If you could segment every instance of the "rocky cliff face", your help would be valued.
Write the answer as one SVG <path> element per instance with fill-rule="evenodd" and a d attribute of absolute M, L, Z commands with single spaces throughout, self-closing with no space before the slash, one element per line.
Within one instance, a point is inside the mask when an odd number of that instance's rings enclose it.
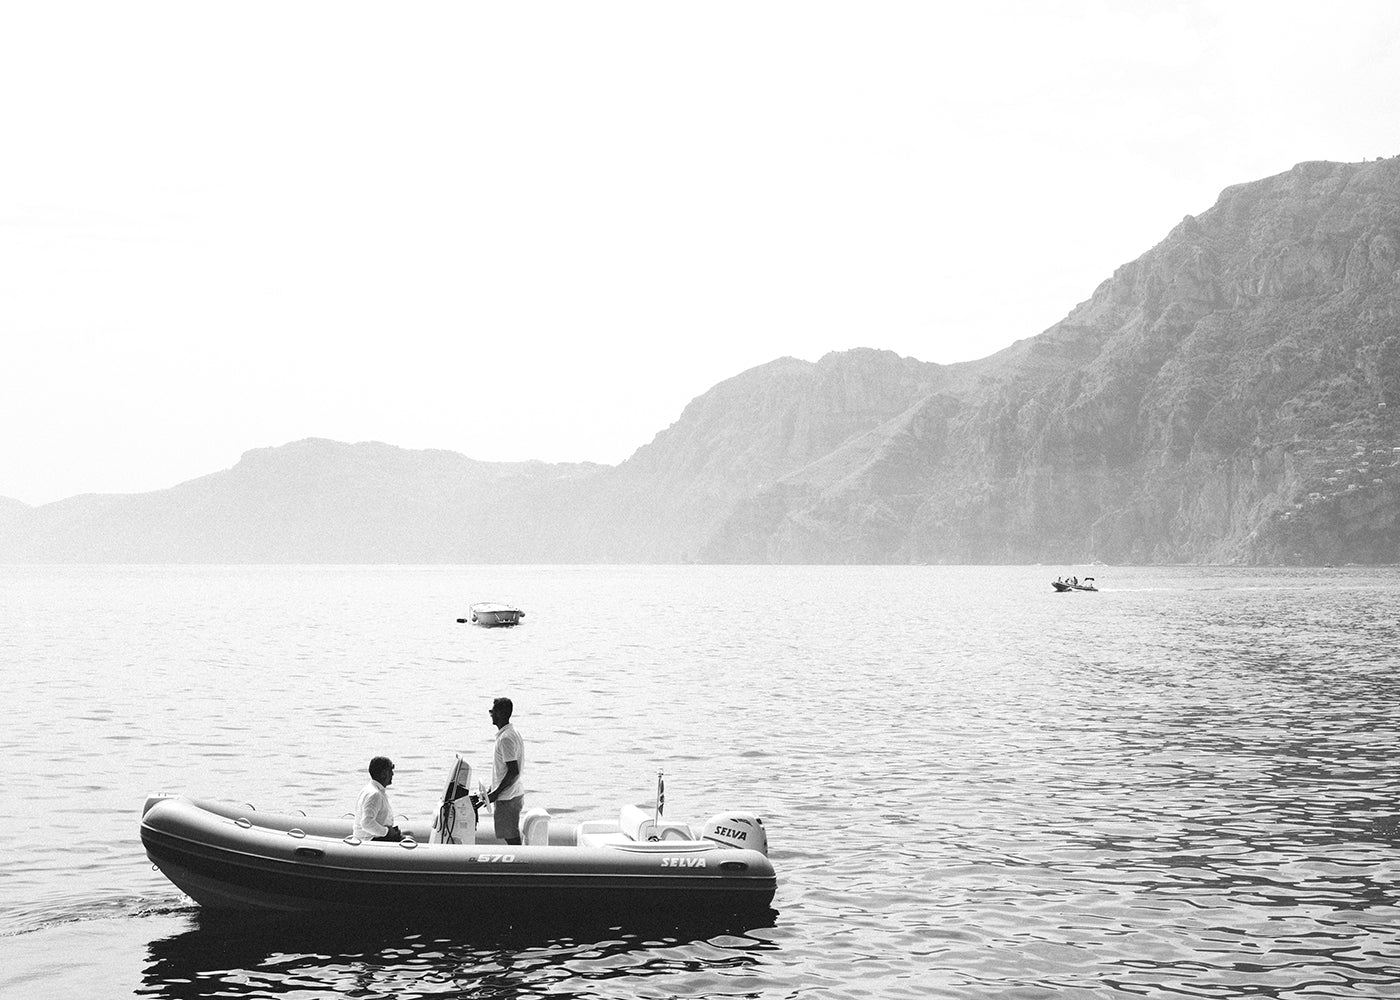
<path fill-rule="evenodd" d="M 806 467 L 909 408 L 950 377 L 951 369 L 877 350 L 859 349 L 826 356 L 816 363 L 786 358 L 755 368 L 716 386 L 687 406 L 678 420 L 599 483 L 608 504 L 595 508 L 592 533 L 610 553 L 624 561 L 693 561 L 736 505 L 788 475 Z"/>
<path fill-rule="evenodd" d="M 862 443 L 853 441 L 843 462 L 816 462 L 740 505 L 703 553 L 713 560 L 829 561 L 1388 562 L 1400 560 L 1400 273 L 1400 160 L 1361 164 L 1306 163 L 1276 177 L 1227 189 L 1209 212 L 1182 221 L 1160 245 L 1118 271 L 1058 325 L 972 367 L 977 380 L 930 398 Z"/>
<path fill-rule="evenodd" d="M 1400 561 L 1400 159 L 1366 164 L 1304 163 L 1277 177 L 1228 188 L 1210 211 L 1183 220 L 1159 245 L 1120 269 L 1059 324 L 982 361 L 944 367 L 867 349 L 829 355 L 815 364 L 784 358 L 734 377 L 693 401 L 673 425 L 619 466 L 480 463 L 452 453 L 311 441 L 248 453 L 235 468 L 150 495 L 79 497 L 38 508 L 0 502 L 0 561 L 427 562 L 749 561 L 754 562 L 1089 562 L 1373 563 Z"/>

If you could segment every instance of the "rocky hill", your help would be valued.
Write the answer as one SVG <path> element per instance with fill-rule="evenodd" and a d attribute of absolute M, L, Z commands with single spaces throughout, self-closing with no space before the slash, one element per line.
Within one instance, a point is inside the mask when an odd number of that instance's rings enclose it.
<path fill-rule="evenodd" d="M 859 349 L 829 355 L 814 363 L 784 357 L 721 383 L 689 404 L 677 421 L 617 468 L 599 479 L 587 523 L 579 529 L 590 537 L 592 549 L 615 561 L 694 561 L 735 506 L 789 475 L 801 471 L 850 440 L 877 428 L 954 378 L 956 369 L 899 357 L 893 352 Z"/>
<path fill-rule="evenodd" d="M 38 508 L 0 501 L 0 561 L 182 562 L 1048 562 L 1374 563 L 1400 561 L 1400 159 L 1359 164 L 1306 163 L 1276 177 L 1228 188 L 1208 212 L 1184 219 L 1160 244 L 1124 266 L 1056 326 L 981 361 L 943 367 L 868 348 L 829 355 L 814 363 L 783 358 L 728 379 L 692 402 L 673 425 L 619 466 L 476 462 L 457 454 L 315 440 L 248 452 L 234 468 L 152 494 L 77 497 Z"/>
<path fill-rule="evenodd" d="M 1306 163 L 1275 177 L 1226 189 L 1209 212 L 1185 219 L 1157 247 L 1121 268 L 1070 315 L 1042 334 L 976 364 L 976 383 L 932 394 L 901 417 L 741 502 L 701 555 L 712 560 L 984 562 L 1400 562 L 1400 159 L 1364 164 Z"/>

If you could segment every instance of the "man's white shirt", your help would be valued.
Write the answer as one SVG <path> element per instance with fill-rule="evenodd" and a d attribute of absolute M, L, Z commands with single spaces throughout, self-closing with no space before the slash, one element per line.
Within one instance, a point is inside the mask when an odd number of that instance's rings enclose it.
<path fill-rule="evenodd" d="M 518 772 L 515 780 L 509 785 L 501 789 L 497 799 L 511 799 L 524 795 L 523 777 L 525 766 L 523 740 L 512 724 L 507 723 L 496 735 L 493 758 L 493 776 L 492 789 L 500 788 L 500 782 L 505 778 L 507 761 L 514 760 L 518 762 Z"/>
<path fill-rule="evenodd" d="M 366 840 L 385 835 L 393 824 L 393 814 L 387 790 L 380 782 L 371 779 L 361 792 L 357 805 L 353 834 L 357 839 Z"/>

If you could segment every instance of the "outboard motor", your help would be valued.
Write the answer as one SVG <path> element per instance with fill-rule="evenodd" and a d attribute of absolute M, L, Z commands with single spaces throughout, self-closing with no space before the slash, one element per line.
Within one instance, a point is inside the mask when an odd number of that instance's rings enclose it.
<path fill-rule="evenodd" d="M 435 817 L 429 843 L 462 844 L 474 844 L 477 824 L 476 806 L 470 794 L 471 767 L 459 754 L 455 760 L 440 806 Z"/>
<path fill-rule="evenodd" d="M 721 813 L 713 816 L 706 821 L 701 831 L 701 837 L 728 847 L 749 849 L 758 851 L 766 856 L 768 848 L 766 833 L 761 819 L 753 814 L 743 813 Z"/>

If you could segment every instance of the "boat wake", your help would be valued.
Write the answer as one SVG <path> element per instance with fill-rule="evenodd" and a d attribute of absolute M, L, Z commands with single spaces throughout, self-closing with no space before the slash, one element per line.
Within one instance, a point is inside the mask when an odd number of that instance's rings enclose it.
<path fill-rule="evenodd" d="M 12 937 L 50 930 L 56 927 L 87 922 L 144 918 L 158 916 L 196 914 L 199 908 L 187 897 L 179 893 L 170 893 L 161 896 L 141 895 L 123 895 L 94 899 L 54 899 L 46 906 L 14 909 L 8 916 L 7 926 L 0 928 L 0 938 Z"/>

